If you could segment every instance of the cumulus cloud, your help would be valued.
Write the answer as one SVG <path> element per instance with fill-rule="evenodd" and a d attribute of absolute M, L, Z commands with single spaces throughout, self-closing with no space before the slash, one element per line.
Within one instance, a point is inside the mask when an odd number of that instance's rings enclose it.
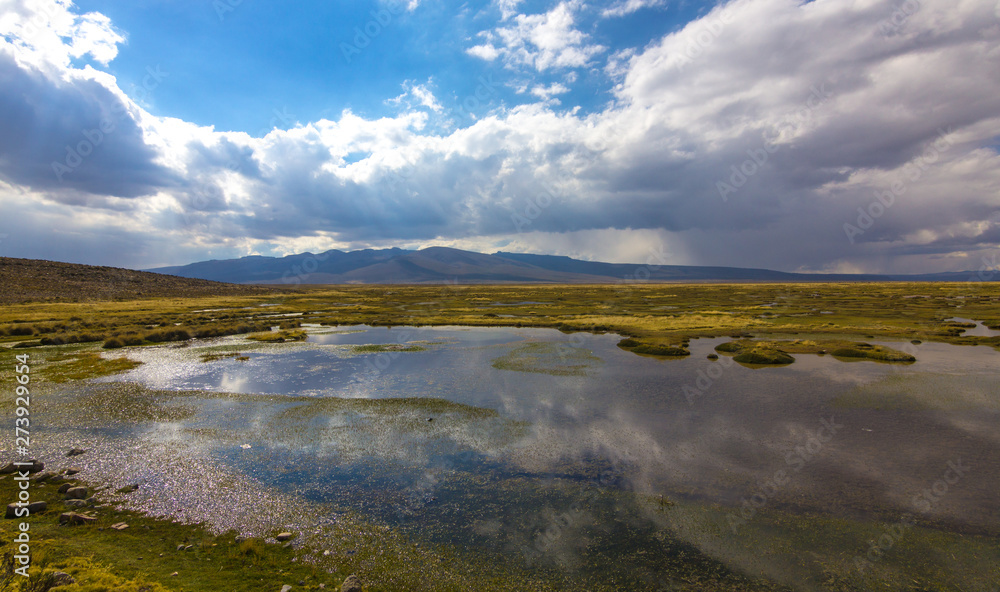
<path fill-rule="evenodd" d="M 666 4 L 666 0 L 623 0 L 601 11 L 601 15 L 606 18 L 613 17 L 621 17 L 638 11 L 647 8 L 663 6 Z"/>
<path fill-rule="evenodd" d="M 151 115 L 126 97 L 110 75 L 67 58 L 86 47 L 96 61 L 113 54 L 115 30 L 97 16 L 82 19 L 67 2 L 53 2 L 69 34 L 55 47 L 51 38 L 34 44 L 20 39 L 6 14 L 0 52 L 0 205 L 21 215 L 19 227 L 1 226 L 4 253 L 67 259 L 58 249 L 89 262 L 150 266 L 223 256 L 328 247 L 451 244 L 621 260 L 658 249 L 671 252 L 671 263 L 745 265 L 795 270 L 916 271 L 977 268 L 1000 244 L 1000 156 L 1000 29 L 993 0 L 922 0 L 919 10 L 900 19 L 892 2 L 845 3 L 838 0 L 733 0 L 640 50 L 619 50 L 608 63 L 613 100 L 605 109 L 587 114 L 559 109 L 554 97 L 569 91 L 564 83 L 536 80 L 525 85 L 525 98 L 539 102 L 499 108 L 464 127 L 445 132 L 428 124 L 441 107 L 428 84 L 406 83 L 396 116 L 370 119 L 345 110 L 338 118 L 303 123 L 256 137 Z M 484 35 L 480 54 L 538 72 L 582 67 L 604 50 L 575 27 L 579 3 L 561 2 L 544 15 L 515 15 Z M 51 165 L 110 114 L 118 117 L 116 127 L 83 163 L 57 180 Z M 51 228 L 45 242 L 28 234 L 39 228 Z M 497 6 L 514 11 L 520 3 L 500 1 Z"/>
<path fill-rule="evenodd" d="M 502 57 L 508 66 L 526 66 L 539 71 L 554 69 L 582 67 L 588 65 L 592 57 L 606 50 L 604 46 L 588 43 L 588 35 L 576 29 L 574 15 L 581 7 L 579 0 L 565 0 L 544 14 L 528 15 L 520 14 L 515 17 L 513 26 L 500 27 L 480 34 L 485 42 L 467 49 L 470 55 L 488 60 Z"/>
<path fill-rule="evenodd" d="M 431 80 L 426 84 L 416 84 L 411 81 L 407 81 L 403 86 L 405 92 L 397 97 L 388 100 L 389 103 L 396 105 L 411 105 L 415 102 L 420 105 L 435 112 L 441 112 L 443 108 L 430 89 Z"/>

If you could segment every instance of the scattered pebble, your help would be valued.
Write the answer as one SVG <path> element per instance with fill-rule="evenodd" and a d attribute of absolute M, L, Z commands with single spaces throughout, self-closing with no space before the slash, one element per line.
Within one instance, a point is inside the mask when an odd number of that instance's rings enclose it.
<path fill-rule="evenodd" d="M 343 583 L 341 587 L 341 592 L 363 592 L 360 580 L 357 576 L 352 574 L 347 577 Z"/>

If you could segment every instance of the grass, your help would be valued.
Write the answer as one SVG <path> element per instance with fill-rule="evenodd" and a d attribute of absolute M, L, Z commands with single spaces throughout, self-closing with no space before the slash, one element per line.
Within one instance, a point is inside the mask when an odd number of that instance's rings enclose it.
<path fill-rule="evenodd" d="M 717 352 L 734 354 L 733 360 L 744 364 L 765 365 L 781 365 L 793 363 L 795 358 L 788 354 L 795 353 L 822 354 L 831 353 L 834 357 L 866 359 L 885 362 L 913 362 L 917 359 L 909 354 L 884 346 L 839 339 L 795 340 L 763 340 L 742 339 L 720 344 L 715 348 Z"/>
<path fill-rule="evenodd" d="M 0 344 L 30 343 L 38 346 L 42 339 L 72 341 L 74 336 L 88 335 L 151 346 L 157 333 L 182 329 L 194 338 L 267 331 L 274 322 L 267 314 L 299 314 L 294 321 L 283 319 L 281 329 L 297 329 L 300 323 L 335 325 L 439 325 L 549 327 L 565 331 L 614 332 L 640 344 L 629 351 L 680 356 L 687 338 L 752 334 L 758 337 L 800 335 L 812 340 L 869 339 L 935 342 L 1000 347 L 1000 337 L 967 337 L 949 318 L 959 316 L 995 323 L 1000 313 L 1000 283 L 956 283 L 788 284 L 700 284 L 469 286 L 311 286 L 265 294 L 146 298 L 127 301 L 41 302 L 0 306 Z M 492 302 L 503 303 L 504 316 L 483 317 L 499 309 Z"/>
<path fill-rule="evenodd" d="M 119 354 L 107 357 L 93 341 L 117 340 L 143 346 L 166 342 L 165 336 L 198 338 L 265 331 L 274 323 L 269 314 L 300 314 L 295 321 L 281 321 L 282 330 L 295 332 L 300 322 L 333 325 L 442 325 L 548 327 L 566 331 L 613 332 L 625 338 L 623 348 L 638 354 L 684 355 L 689 338 L 735 336 L 732 344 L 752 340 L 755 345 L 720 345 L 722 353 L 748 354 L 755 365 L 763 354 L 782 360 L 778 354 L 859 352 L 872 361 L 903 354 L 862 340 L 917 341 L 1000 348 L 1000 337 L 967 337 L 950 317 L 972 318 L 996 328 L 1000 317 L 1000 284 L 979 283 L 603 285 L 585 286 L 320 286 L 292 289 L 142 294 L 115 292 L 111 299 L 73 302 L 73 295 L 58 291 L 45 295 L 41 279 L 31 293 L 0 297 L 0 345 L 30 344 L 34 347 L 9 353 L 30 353 L 33 381 L 63 383 L 124 371 L 139 364 Z M 367 566 L 369 575 L 383 578 L 369 590 L 435 589 L 464 590 L 511 589 L 511 582 L 533 582 L 524 589 L 559 589 L 524 574 L 506 579 L 453 550 L 415 553 L 397 533 L 381 531 L 359 546 L 361 558 L 323 564 L 291 561 L 301 552 L 261 541 L 236 541 L 234 534 L 215 534 L 198 525 L 184 525 L 109 508 L 101 511 L 97 526 L 56 527 L 61 502 L 41 484 L 32 493 L 52 501 L 50 512 L 31 518 L 36 566 L 70 572 L 81 582 L 65 592 L 108 590 L 278 590 L 284 584 L 335 589 L 351 569 Z M 286 399 L 293 406 L 275 420 L 295 443 L 311 439 L 312 417 L 359 411 L 380 418 L 378 430 L 397 425 L 436 431 L 448 421 L 481 412 L 448 407 L 444 402 L 368 404 Z M 106 426 L 109 421 L 178 421 L 194 413 L 189 406 L 163 403 L 164 396 L 121 385 L 94 390 L 62 421 Z M 562 352 L 551 345 L 532 344 L 497 360 L 498 369 L 580 376 L 594 363 L 580 347 Z M 926 564 L 895 565 L 889 557 L 878 569 L 889 569 L 885 589 L 954 589 Z M 840 525 L 819 529 L 817 517 L 768 518 L 762 514 L 760 528 L 788 528 L 808 538 L 857 528 Z M 864 589 L 839 564 L 830 559 L 831 590 Z M 842 405 L 880 404 L 892 395 L 865 392 Z M 1 521 L 0 552 L 10 551 L 14 521 Z M 0 495 L 13 499 L 13 480 L 0 478 Z M 376 348 L 421 346 L 392 344 L 363 346 L 360 352 L 401 351 Z M 909 543 L 954 535 L 929 531 L 904 542 Z M 121 533 L 106 527 L 123 519 L 132 526 Z M 879 531 L 873 528 L 853 544 L 859 548 Z M 175 548 L 181 541 L 196 547 L 180 555 Z M 770 550 L 777 556 L 797 547 L 791 538 L 786 549 Z M 989 401 L 991 385 L 975 385 Z M 955 540 L 942 538 L 942 546 L 957 548 Z M 496 317 L 494 302 L 507 304 Z M 40 409 L 57 403 L 40 398 Z M 215 352 L 216 359 L 239 353 Z"/>
<path fill-rule="evenodd" d="M 111 507 L 96 509 L 97 521 L 88 525 L 60 526 L 57 519 L 61 512 L 69 511 L 56 491 L 58 484 L 42 483 L 31 486 L 32 501 L 48 501 L 48 511 L 25 518 L 31 536 L 32 580 L 39 580 L 42 574 L 61 570 L 76 578 L 76 584 L 56 589 L 68 592 L 158 592 L 188 590 L 215 590 L 240 591 L 277 590 L 283 585 L 305 581 L 307 586 L 297 586 L 296 590 L 318 590 L 321 583 L 334 590 L 347 574 L 332 573 L 311 563 L 292 560 L 303 555 L 298 551 L 255 539 L 237 541 L 235 533 L 215 534 L 198 525 L 183 524 Z M 21 519 L 0 521 L 0 554 L 11 553 L 17 526 Z M 9 476 L 0 480 L 0 497 L 15 500 L 17 484 Z M 110 529 L 110 525 L 125 521 L 130 526 L 122 531 Z M 178 545 L 192 545 L 191 549 L 178 551 Z M 27 590 L 25 582 L 19 582 L 21 587 L 12 589 Z"/>
<path fill-rule="evenodd" d="M 417 352 L 426 350 L 424 346 L 409 344 L 365 344 L 352 346 L 351 350 L 353 353 L 362 354 L 388 352 Z"/>
<path fill-rule="evenodd" d="M 886 362 L 916 362 L 916 357 L 887 347 L 875 345 L 875 346 L 865 343 L 858 343 L 851 347 L 846 347 L 835 349 L 830 352 L 834 357 L 851 358 L 860 358 Z"/>
<path fill-rule="evenodd" d="M 248 339 L 261 342 L 276 343 L 281 343 L 291 341 L 305 341 L 307 334 L 304 330 L 283 330 L 281 331 L 271 331 L 259 333 L 255 333 L 247 336 Z"/>

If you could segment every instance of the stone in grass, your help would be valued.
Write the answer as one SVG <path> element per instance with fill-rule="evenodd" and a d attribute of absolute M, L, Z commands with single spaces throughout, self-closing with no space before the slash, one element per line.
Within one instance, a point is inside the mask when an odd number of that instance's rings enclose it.
<path fill-rule="evenodd" d="M 96 517 L 91 515 L 73 512 L 66 512 L 59 515 L 59 524 L 87 524 L 96 521 Z"/>
<path fill-rule="evenodd" d="M 51 479 L 57 475 L 54 473 L 48 472 L 44 472 L 34 477 L 33 480 L 37 483 L 42 483 L 47 481 Z"/>
<path fill-rule="evenodd" d="M 38 513 L 43 512 L 47 509 L 47 502 L 39 501 L 22 506 L 17 503 L 12 503 L 7 505 L 5 513 L 5 518 L 9 519 L 31 515 Z M 20 508 L 27 508 L 27 515 L 22 511 L 19 517 L 17 510 Z"/>
<path fill-rule="evenodd" d="M 69 483 L 63 483 L 65 484 L 61 485 L 57 491 L 58 493 L 63 494 L 67 493 L 73 486 L 73 484 Z"/>
<path fill-rule="evenodd" d="M 120 531 L 127 529 L 129 526 L 127 523 L 123 522 L 118 522 L 120 523 L 112 524 L 110 528 Z"/>
<path fill-rule="evenodd" d="M 79 473 L 80 473 L 81 469 L 73 467 L 72 468 L 68 468 L 65 470 L 65 474 L 69 476 L 75 475 Z"/>
<path fill-rule="evenodd" d="M 66 456 L 69 457 L 78 456 L 83 454 L 87 451 L 86 450 L 74 447 L 68 452 Z"/>
<path fill-rule="evenodd" d="M 280 591 L 281 592 L 289 592 L 292 590 L 292 586 L 290 585 L 283 585 Z"/>
<path fill-rule="evenodd" d="M 294 535 L 292 533 L 288 532 L 282 532 L 276 536 L 276 540 L 279 542 L 283 542 L 292 539 Z"/>
<path fill-rule="evenodd" d="M 66 499 L 80 499 L 82 500 L 88 498 L 88 491 L 86 487 L 78 486 L 80 487 L 73 487 L 68 489 L 65 493 Z"/>
<path fill-rule="evenodd" d="M 51 579 L 52 587 L 67 586 L 76 583 L 76 580 L 70 574 L 59 571 L 51 573 Z"/>
<path fill-rule="evenodd" d="M 360 580 L 357 576 L 352 574 L 347 577 L 343 583 L 341 587 L 341 592 L 363 592 Z"/>
<path fill-rule="evenodd" d="M 8 474 L 16 472 L 38 473 L 44 469 L 44 463 L 34 459 L 28 461 L 20 462 L 16 465 L 12 462 L 0 469 L 0 474 Z"/>
<path fill-rule="evenodd" d="M 78 508 L 85 507 L 89 504 L 84 500 L 78 499 L 68 499 L 64 501 L 64 505 L 70 508 Z"/>

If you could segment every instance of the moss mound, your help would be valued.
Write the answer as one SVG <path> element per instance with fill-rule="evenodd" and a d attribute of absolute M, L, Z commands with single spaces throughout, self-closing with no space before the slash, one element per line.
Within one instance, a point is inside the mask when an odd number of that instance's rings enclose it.
<path fill-rule="evenodd" d="M 746 364 L 771 365 L 785 365 L 793 363 L 796 359 L 786 353 L 779 350 L 772 350 L 764 348 L 757 348 L 757 349 L 746 351 L 736 354 L 733 358 L 734 361 Z"/>
<path fill-rule="evenodd" d="M 690 351 L 684 347 L 677 346 L 659 343 L 648 343 L 632 338 L 627 338 L 620 341 L 617 345 L 621 348 L 634 353 L 648 355 L 672 357 L 680 357 L 690 355 Z"/>
<path fill-rule="evenodd" d="M 916 358 L 909 354 L 881 346 L 873 346 L 866 344 L 858 344 L 858 346 L 868 346 L 866 347 L 854 347 L 838 348 L 830 353 L 835 357 L 868 359 L 889 362 L 915 362 Z"/>

